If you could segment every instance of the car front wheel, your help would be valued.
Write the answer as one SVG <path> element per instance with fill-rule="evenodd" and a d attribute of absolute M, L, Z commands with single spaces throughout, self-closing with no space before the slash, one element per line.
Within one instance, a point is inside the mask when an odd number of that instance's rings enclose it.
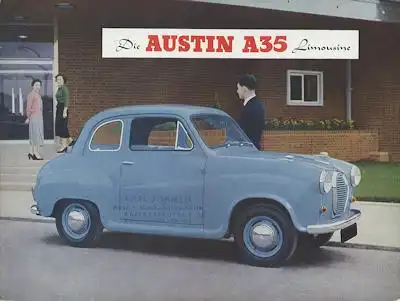
<path fill-rule="evenodd" d="M 251 265 L 268 267 L 280 265 L 289 260 L 293 255 L 297 246 L 298 235 L 289 216 L 278 207 L 268 204 L 259 204 L 250 207 L 236 219 L 234 234 L 236 243 L 238 247 L 241 256 L 246 263 Z"/>
<path fill-rule="evenodd" d="M 98 241 L 103 229 L 97 208 L 92 204 L 88 202 L 70 202 L 61 206 L 56 217 L 56 224 L 57 230 L 62 239 L 71 246 L 78 247 L 87 247 L 91 246 Z"/>

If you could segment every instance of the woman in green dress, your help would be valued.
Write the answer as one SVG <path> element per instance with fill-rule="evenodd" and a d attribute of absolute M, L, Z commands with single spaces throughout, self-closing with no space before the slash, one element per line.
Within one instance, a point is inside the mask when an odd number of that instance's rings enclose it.
<path fill-rule="evenodd" d="M 55 78 L 58 85 L 58 88 L 56 94 L 57 103 L 55 125 L 55 135 L 60 137 L 61 147 L 57 152 L 59 153 L 66 152 L 70 138 L 68 126 L 68 119 L 69 91 L 68 87 L 66 85 L 67 80 L 65 76 L 61 74 L 57 74 Z"/>

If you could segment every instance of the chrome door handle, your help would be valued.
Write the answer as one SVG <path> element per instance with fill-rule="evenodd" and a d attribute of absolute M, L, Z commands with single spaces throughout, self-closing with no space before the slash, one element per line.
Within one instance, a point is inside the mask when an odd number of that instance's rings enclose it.
<path fill-rule="evenodd" d="M 121 164 L 124 165 L 133 165 L 134 163 L 135 162 L 127 161 L 122 161 Z"/>

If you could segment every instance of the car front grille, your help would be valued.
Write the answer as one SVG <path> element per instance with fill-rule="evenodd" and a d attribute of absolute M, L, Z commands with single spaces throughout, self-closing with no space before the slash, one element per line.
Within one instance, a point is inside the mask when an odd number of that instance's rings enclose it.
<path fill-rule="evenodd" d="M 340 171 L 337 175 L 336 180 L 336 185 L 334 185 L 333 190 L 333 216 L 338 216 L 344 213 L 349 197 L 349 187 L 347 179 L 345 175 L 341 172 Z"/>

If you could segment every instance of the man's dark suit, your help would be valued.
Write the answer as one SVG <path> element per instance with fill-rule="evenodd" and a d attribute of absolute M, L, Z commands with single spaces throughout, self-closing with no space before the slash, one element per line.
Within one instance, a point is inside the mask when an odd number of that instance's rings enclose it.
<path fill-rule="evenodd" d="M 240 119 L 239 124 L 246 134 L 257 148 L 261 151 L 261 140 L 265 124 L 264 110 L 264 106 L 262 102 L 255 96 L 247 102 L 247 104 L 243 107 Z"/>

